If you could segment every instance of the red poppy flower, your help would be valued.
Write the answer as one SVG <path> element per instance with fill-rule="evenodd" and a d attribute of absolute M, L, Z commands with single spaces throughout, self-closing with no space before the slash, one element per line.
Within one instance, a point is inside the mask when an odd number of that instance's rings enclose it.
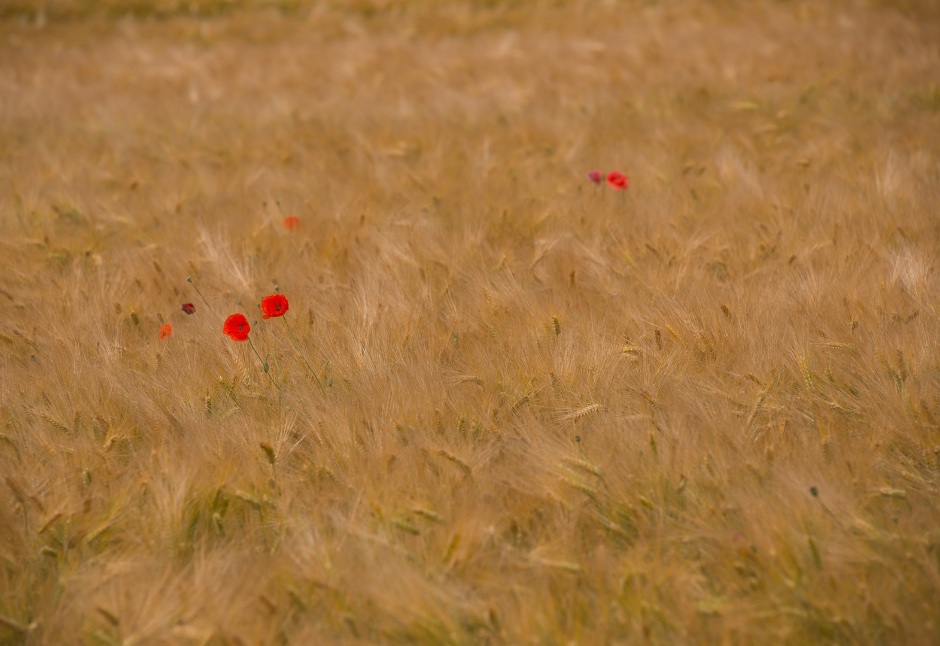
<path fill-rule="evenodd" d="M 626 190 L 629 186 L 629 177 L 617 171 L 612 171 L 607 176 L 606 181 L 609 186 L 617 190 Z"/>
<path fill-rule="evenodd" d="M 182 305 L 182 311 L 188 314 L 189 315 L 193 314 L 195 311 L 195 307 L 193 303 L 186 303 Z"/>
<path fill-rule="evenodd" d="M 239 342 L 248 340 L 248 336 L 250 331 L 250 326 L 248 321 L 244 315 L 240 313 L 236 313 L 229 316 L 225 321 L 222 329 L 223 333 L 227 335 L 234 340 Z"/>
<path fill-rule="evenodd" d="M 159 332 L 160 336 L 160 340 L 164 340 L 168 338 L 172 335 L 173 328 L 171 323 L 164 323 L 160 328 Z"/>
<path fill-rule="evenodd" d="M 284 295 L 280 294 L 274 294 L 263 298 L 261 302 L 262 318 L 266 319 L 283 316 L 289 309 L 288 301 Z"/>
<path fill-rule="evenodd" d="M 599 185 L 603 181 L 604 177 L 602 171 L 598 170 L 594 170 L 587 174 L 588 179 L 594 183 Z"/>
<path fill-rule="evenodd" d="M 284 228 L 289 231 L 298 231 L 300 227 L 300 219 L 296 216 L 288 216 L 284 218 L 283 223 Z"/>

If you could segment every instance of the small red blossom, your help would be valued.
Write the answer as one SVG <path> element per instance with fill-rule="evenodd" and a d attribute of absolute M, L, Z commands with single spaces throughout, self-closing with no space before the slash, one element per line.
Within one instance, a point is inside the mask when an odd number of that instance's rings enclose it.
<path fill-rule="evenodd" d="M 612 171 L 607 176 L 606 180 L 608 185 L 616 190 L 625 190 L 629 188 L 629 177 L 617 171 Z"/>
<path fill-rule="evenodd" d="M 193 303 L 184 303 L 181 308 L 183 312 L 187 313 L 188 315 L 192 315 L 195 311 L 195 307 Z"/>
<path fill-rule="evenodd" d="M 283 221 L 283 227 L 288 231 L 294 232 L 300 230 L 300 221 L 299 217 L 295 216 L 286 216 Z"/>
<path fill-rule="evenodd" d="M 161 341 L 167 339 L 172 335 L 173 329 L 172 323 L 167 323 L 163 324 L 160 328 L 159 333 Z"/>
<path fill-rule="evenodd" d="M 263 298 L 261 302 L 262 318 L 266 319 L 283 316 L 289 309 L 289 303 L 285 296 L 281 294 L 274 294 Z"/>
<path fill-rule="evenodd" d="M 587 174 L 587 178 L 592 182 L 598 185 L 603 181 L 604 177 L 602 171 L 598 170 L 593 170 Z"/>
<path fill-rule="evenodd" d="M 250 330 L 250 326 L 248 321 L 244 315 L 240 313 L 236 313 L 229 316 L 224 322 L 222 332 L 237 342 L 247 341 Z"/>

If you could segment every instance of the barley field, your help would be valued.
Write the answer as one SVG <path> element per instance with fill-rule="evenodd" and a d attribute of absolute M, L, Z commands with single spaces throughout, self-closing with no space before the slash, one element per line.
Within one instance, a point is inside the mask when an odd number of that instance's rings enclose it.
<path fill-rule="evenodd" d="M 129 0 L 2 0 L 0 15 L 0 644 L 937 644 L 940 634 L 940 2 L 852 0 L 659 1 Z"/>

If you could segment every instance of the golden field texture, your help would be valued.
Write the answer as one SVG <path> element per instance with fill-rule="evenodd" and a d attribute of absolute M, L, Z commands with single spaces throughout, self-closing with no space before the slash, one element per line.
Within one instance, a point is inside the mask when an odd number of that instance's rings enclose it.
<path fill-rule="evenodd" d="M 779 643 L 928 644 L 940 640 L 940 10 L 936 2 L 317 2 L 81 2 L 21 0 L 0 12 L 0 644 L 734 644 Z M 222 335 L 224 318 L 238 310 L 250 318 L 253 348 Z M 257 304 L 277 289 L 290 300 L 286 317 L 262 320 Z M 592 184 L 585 175 L 595 169 L 629 174 L 628 191 Z"/>

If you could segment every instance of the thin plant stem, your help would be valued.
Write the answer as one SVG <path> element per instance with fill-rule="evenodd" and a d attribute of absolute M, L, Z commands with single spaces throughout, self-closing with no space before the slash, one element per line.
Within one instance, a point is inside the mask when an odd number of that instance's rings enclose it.
<path fill-rule="evenodd" d="M 195 284 L 191 276 L 186 279 L 194 288 L 197 293 L 209 309 L 211 310 L 211 307 L 208 302 L 204 296 Z"/>
<path fill-rule="evenodd" d="M 304 354 L 301 350 L 290 325 L 288 319 L 284 316 L 284 320 L 290 337 L 295 348 L 310 372 L 314 377 L 319 387 L 323 390 L 323 385 L 320 379 L 312 367 L 307 360 Z"/>
<path fill-rule="evenodd" d="M 269 353 L 265 356 L 266 362 L 270 357 L 270 361 L 274 363 L 274 371 L 278 374 L 279 378 L 283 378 L 283 373 L 280 367 L 276 357 L 273 353 Z"/>
<path fill-rule="evenodd" d="M 279 390 L 281 390 L 280 386 L 273 378 L 269 371 L 269 366 L 267 362 L 262 358 L 260 354 L 255 347 L 250 337 L 249 336 L 248 341 L 250 346 L 254 352 L 261 363 L 264 371 L 271 381 L 274 386 Z"/>

